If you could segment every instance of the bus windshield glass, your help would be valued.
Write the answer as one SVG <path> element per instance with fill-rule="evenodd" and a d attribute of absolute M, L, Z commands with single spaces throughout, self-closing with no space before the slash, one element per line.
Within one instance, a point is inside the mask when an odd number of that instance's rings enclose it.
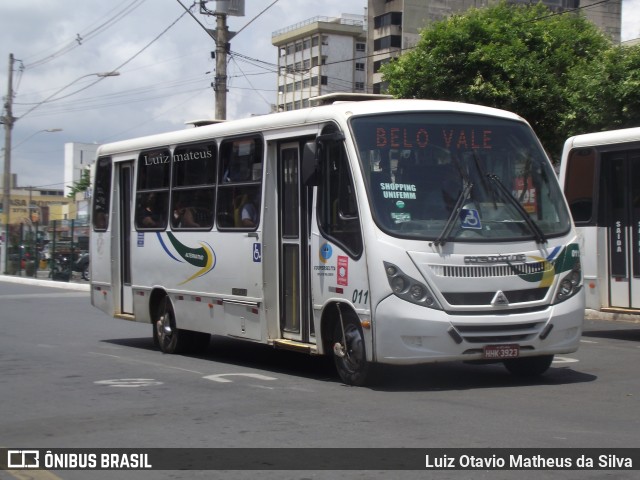
<path fill-rule="evenodd" d="M 570 226 L 570 218 L 553 170 L 532 130 L 525 123 L 495 117 L 471 114 L 416 112 L 355 117 L 350 122 L 359 155 L 373 216 L 379 227 L 393 236 L 431 240 L 441 243 L 452 241 L 516 241 L 532 239 L 542 243 L 549 237 L 568 233 Z"/>

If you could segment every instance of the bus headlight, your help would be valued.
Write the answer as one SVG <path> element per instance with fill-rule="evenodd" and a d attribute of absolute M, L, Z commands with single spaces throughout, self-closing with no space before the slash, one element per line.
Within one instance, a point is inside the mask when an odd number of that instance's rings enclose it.
<path fill-rule="evenodd" d="M 576 261 L 571 271 L 561 279 L 556 295 L 555 302 L 556 304 L 566 300 L 580 291 L 582 278 L 581 273 L 581 262 Z"/>
<path fill-rule="evenodd" d="M 397 266 L 384 261 L 385 270 L 390 287 L 395 295 L 402 299 L 418 305 L 441 310 L 442 308 L 430 289 L 423 283 L 403 273 Z"/>

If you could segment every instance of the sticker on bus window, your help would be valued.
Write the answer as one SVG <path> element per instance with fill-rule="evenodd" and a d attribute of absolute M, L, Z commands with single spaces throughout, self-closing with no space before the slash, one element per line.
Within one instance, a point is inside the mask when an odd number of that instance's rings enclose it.
<path fill-rule="evenodd" d="M 536 205 L 536 190 L 533 185 L 533 181 L 531 177 L 526 177 L 526 187 L 525 184 L 525 178 L 521 177 L 518 177 L 514 179 L 513 195 L 521 204 L 524 209 L 528 213 L 536 213 L 537 210 Z"/>
<path fill-rule="evenodd" d="M 392 219 L 395 224 L 399 224 L 411 221 L 411 214 L 407 212 L 393 212 L 390 214 Z"/>
<path fill-rule="evenodd" d="M 482 228 L 479 214 L 477 210 L 473 209 L 466 209 L 462 208 L 460 212 L 461 228 L 470 229 L 480 229 Z"/>

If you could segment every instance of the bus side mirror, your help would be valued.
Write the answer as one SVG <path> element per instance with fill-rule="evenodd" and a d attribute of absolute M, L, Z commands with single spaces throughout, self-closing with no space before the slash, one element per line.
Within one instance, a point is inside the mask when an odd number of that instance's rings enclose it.
<path fill-rule="evenodd" d="M 319 184 L 319 163 L 317 154 L 318 152 L 317 146 L 315 140 L 308 142 L 304 145 L 301 170 L 302 179 L 302 184 L 306 186 L 315 186 Z"/>

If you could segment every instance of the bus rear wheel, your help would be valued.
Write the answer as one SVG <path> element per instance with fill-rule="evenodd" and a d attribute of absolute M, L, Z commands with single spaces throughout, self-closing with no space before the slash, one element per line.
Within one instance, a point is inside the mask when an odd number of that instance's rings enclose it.
<path fill-rule="evenodd" d="M 503 362 L 507 370 L 512 374 L 519 377 L 532 377 L 541 375 L 547 371 L 551 365 L 554 355 L 542 355 L 544 356 L 528 357 L 506 360 Z"/>
<path fill-rule="evenodd" d="M 360 328 L 354 322 L 345 322 L 344 327 L 344 339 L 341 323 L 337 320 L 334 330 L 334 339 L 333 348 L 334 362 L 338 373 L 342 381 L 346 384 L 354 386 L 362 386 L 370 380 L 372 365 L 367 361 L 363 334 Z"/>

